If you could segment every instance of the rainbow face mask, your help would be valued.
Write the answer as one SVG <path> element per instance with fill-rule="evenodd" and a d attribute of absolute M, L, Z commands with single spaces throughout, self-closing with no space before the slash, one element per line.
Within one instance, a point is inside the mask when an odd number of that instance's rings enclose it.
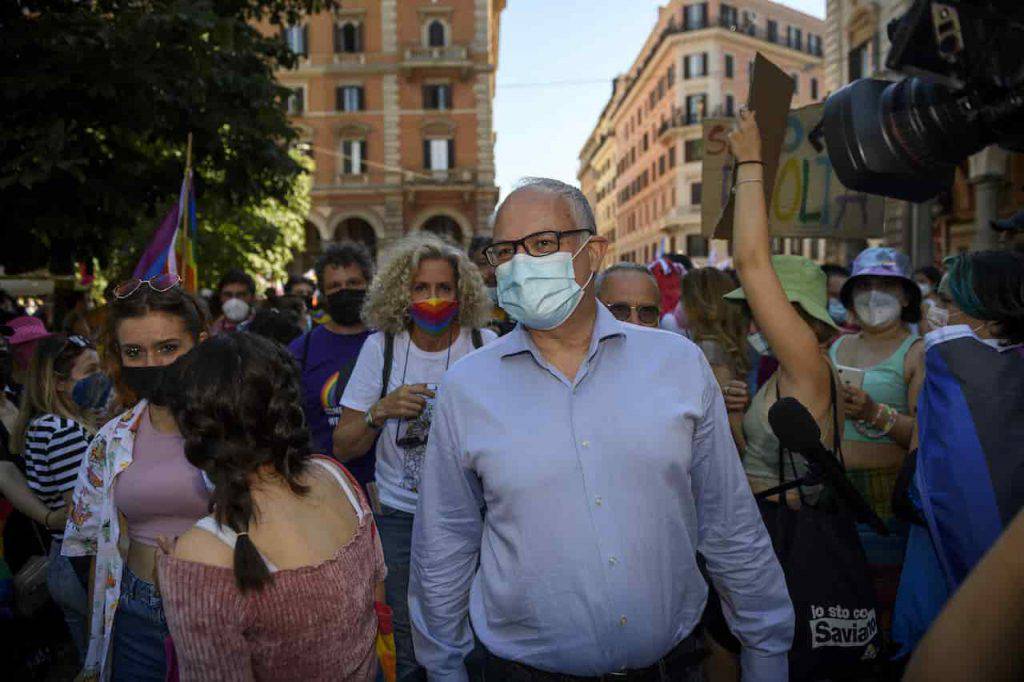
<path fill-rule="evenodd" d="M 459 306 L 457 301 L 434 298 L 412 303 L 409 308 L 409 314 L 415 325 L 425 332 L 432 335 L 439 335 L 448 330 L 458 314 Z"/>

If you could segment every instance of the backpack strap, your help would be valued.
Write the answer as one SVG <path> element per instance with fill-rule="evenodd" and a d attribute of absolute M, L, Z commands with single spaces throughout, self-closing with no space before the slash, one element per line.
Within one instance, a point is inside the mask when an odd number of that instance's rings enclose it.
<path fill-rule="evenodd" d="M 385 332 L 384 341 L 384 358 L 382 372 L 382 384 L 379 399 L 383 399 L 387 394 L 388 387 L 390 380 L 394 355 L 395 338 L 393 334 Z"/>
<path fill-rule="evenodd" d="M 475 328 L 471 330 L 471 338 L 474 349 L 480 349 L 483 345 L 482 333 L 481 333 L 480 329 Z"/>

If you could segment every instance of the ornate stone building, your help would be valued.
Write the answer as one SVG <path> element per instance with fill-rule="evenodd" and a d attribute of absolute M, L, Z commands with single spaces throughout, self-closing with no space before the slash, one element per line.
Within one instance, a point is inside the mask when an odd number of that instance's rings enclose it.
<path fill-rule="evenodd" d="M 683 253 L 701 261 L 709 255 L 709 243 L 700 234 L 702 131 L 700 123 L 705 116 L 732 116 L 747 99 L 751 66 L 757 52 L 761 52 L 797 80 L 794 108 L 820 100 L 826 93 L 822 68 L 824 21 L 768 0 L 699 1 L 672 0 L 660 8 L 657 21 L 628 71 L 614 80 L 612 95 L 581 152 L 578 179 L 594 206 L 600 231 L 613 241 L 612 259 L 647 263 L 660 252 Z"/>
<path fill-rule="evenodd" d="M 347 238 L 364 242 L 376 252 L 408 232 L 427 229 L 465 245 L 474 234 L 485 232 L 499 192 L 495 184 L 492 101 L 494 96 L 500 17 L 506 0 L 347 0 L 338 12 L 318 14 L 284 30 L 282 37 L 301 56 L 298 68 L 277 74 L 281 83 L 294 91 L 287 107 L 315 163 L 312 209 L 307 221 L 306 252 L 295 265 L 296 271 L 307 270 L 325 243 Z"/>

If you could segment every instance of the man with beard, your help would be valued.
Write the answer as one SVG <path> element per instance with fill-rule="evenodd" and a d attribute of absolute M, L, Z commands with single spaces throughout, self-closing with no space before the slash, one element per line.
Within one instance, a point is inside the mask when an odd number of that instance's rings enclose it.
<path fill-rule="evenodd" d="M 364 342 L 370 334 L 361 318 L 362 305 L 373 274 L 372 257 L 363 245 L 346 241 L 327 247 L 316 263 L 315 270 L 321 293 L 321 305 L 329 316 L 323 323 L 293 341 L 288 347 L 300 365 L 303 396 L 303 407 L 310 430 L 314 452 L 333 456 L 332 434 L 341 414 L 340 400 Z M 374 456 L 372 448 L 367 455 L 345 464 L 363 487 L 373 479 Z"/>

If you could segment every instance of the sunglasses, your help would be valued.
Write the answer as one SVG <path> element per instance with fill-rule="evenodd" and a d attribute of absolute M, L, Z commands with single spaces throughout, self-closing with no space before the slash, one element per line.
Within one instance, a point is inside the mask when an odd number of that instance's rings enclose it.
<path fill-rule="evenodd" d="M 608 305 L 608 309 L 618 321 L 628 322 L 632 312 L 635 310 L 639 321 L 642 325 L 649 326 L 656 326 L 660 320 L 660 307 L 656 305 L 644 305 L 636 306 L 624 303 L 616 303 Z"/>
<path fill-rule="evenodd" d="M 144 285 L 157 292 L 162 293 L 180 285 L 182 280 L 177 274 L 169 273 L 165 273 L 149 279 L 143 279 L 133 278 L 125 281 L 115 287 L 113 294 L 116 299 L 121 300 L 125 299 L 133 295 Z"/>

